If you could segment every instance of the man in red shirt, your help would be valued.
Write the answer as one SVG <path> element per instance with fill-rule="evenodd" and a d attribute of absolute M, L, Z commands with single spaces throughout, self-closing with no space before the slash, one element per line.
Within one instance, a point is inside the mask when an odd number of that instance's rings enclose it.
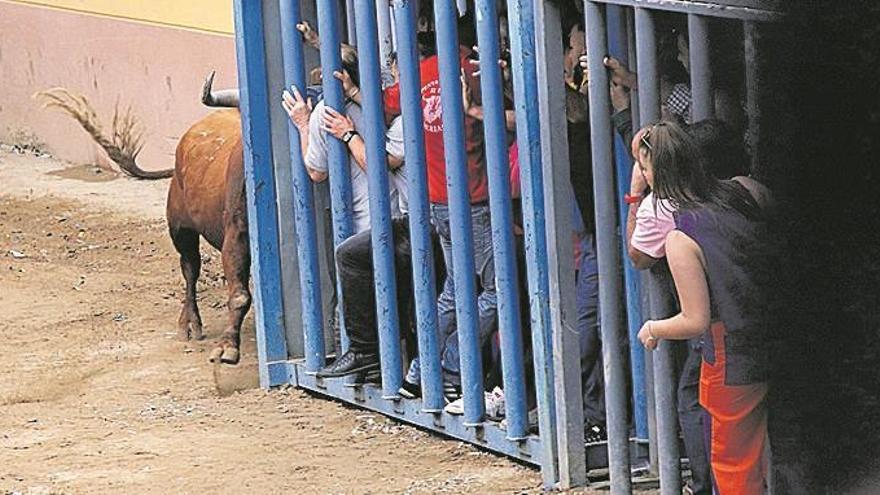
<path fill-rule="evenodd" d="M 452 242 L 450 228 L 441 100 L 438 60 L 437 55 L 423 52 L 424 57 L 420 65 L 422 102 L 431 221 L 439 237 L 443 251 L 447 274 L 443 289 L 438 299 L 438 326 L 441 337 L 441 361 L 444 373 L 444 390 L 448 399 L 454 399 L 460 384 L 459 350 L 455 316 L 455 292 L 452 261 Z M 483 129 L 481 121 L 467 114 L 464 121 L 475 265 L 472 269 L 480 281 L 477 300 L 480 343 L 485 344 L 497 327 L 497 309 L 493 252 Z M 468 15 L 458 23 L 461 48 L 461 65 L 470 88 L 478 88 L 479 81 L 473 74 L 473 66 L 467 61 L 475 40 L 474 26 Z M 420 395 L 420 365 L 417 357 L 412 362 L 400 393 L 410 398 Z M 479 90 L 475 89 L 472 94 L 478 99 Z"/>

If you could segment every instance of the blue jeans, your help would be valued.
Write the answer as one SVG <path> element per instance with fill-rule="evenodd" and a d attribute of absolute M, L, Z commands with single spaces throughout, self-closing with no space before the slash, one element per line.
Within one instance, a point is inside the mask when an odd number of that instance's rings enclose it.
<path fill-rule="evenodd" d="M 440 239 L 446 268 L 446 277 L 443 289 L 438 299 L 438 329 L 441 345 L 441 363 L 444 374 L 444 382 L 460 385 L 460 368 L 458 336 L 456 329 L 454 273 L 451 235 L 448 205 L 435 203 L 431 205 L 431 217 L 432 223 Z M 477 276 L 480 285 L 477 297 L 479 343 L 481 350 L 497 327 L 497 308 L 490 212 L 488 205 L 471 205 L 471 215 L 475 265 L 472 272 Z M 418 357 L 412 361 L 406 377 L 407 382 L 416 384 L 420 383 L 420 367 Z"/>
<path fill-rule="evenodd" d="M 577 330 L 580 342 L 582 386 L 585 422 L 589 425 L 605 425 L 604 370 L 603 372 L 602 349 L 599 322 L 599 279 L 594 234 L 587 234 L 581 243 L 580 259 L 576 285 Z"/>

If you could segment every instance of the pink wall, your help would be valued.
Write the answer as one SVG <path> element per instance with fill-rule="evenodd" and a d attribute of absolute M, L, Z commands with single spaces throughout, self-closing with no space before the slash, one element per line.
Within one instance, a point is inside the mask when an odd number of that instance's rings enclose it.
<path fill-rule="evenodd" d="M 105 161 L 104 155 L 72 118 L 57 110 L 43 110 L 31 95 L 37 91 L 60 85 L 86 96 L 94 106 L 104 126 L 109 129 L 117 99 L 123 109 L 130 104 L 145 128 L 146 144 L 139 158 L 140 167 L 149 170 L 173 167 L 175 146 L 179 138 L 191 124 L 209 112 L 199 101 L 203 78 L 212 69 L 217 69 L 215 88 L 236 87 L 235 43 L 232 37 L 43 8 L 0 2 L 0 141 L 7 141 L 11 131 L 24 130 L 36 134 L 57 157 L 79 163 Z"/>

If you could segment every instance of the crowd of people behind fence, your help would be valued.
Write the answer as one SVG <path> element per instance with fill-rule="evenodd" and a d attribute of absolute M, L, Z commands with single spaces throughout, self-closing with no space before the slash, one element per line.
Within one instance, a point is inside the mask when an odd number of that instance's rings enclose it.
<path fill-rule="evenodd" d="M 646 321 L 637 336 L 647 349 L 654 349 L 662 339 L 687 342 L 674 346 L 679 362 L 678 406 L 679 420 L 692 475 L 688 491 L 703 494 L 762 494 L 767 474 L 765 447 L 767 440 L 767 355 L 762 340 L 772 324 L 763 308 L 769 277 L 755 261 L 773 259 L 766 226 L 773 202 L 769 191 L 749 174 L 743 93 L 735 84 L 715 85 L 716 119 L 692 123 L 687 32 L 672 15 L 661 26 L 660 49 L 662 121 L 633 130 L 630 93 L 638 90 L 638 76 L 612 56 L 603 60 L 611 77 L 612 124 L 629 148 L 633 162 L 629 193 L 619 200 L 629 205 L 625 231 L 629 257 L 635 267 L 662 276 L 670 274 L 675 286 L 667 291 L 678 311 L 664 319 Z M 470 270 L 477 281 L 478 336 L 484 362 L 486 416 L 504 425 L 504 399 L 498 354 L 498 316 L 479 69 L 478 52 L 472 16 L 467 13 L 458 22 L 468 185 L 475 266 L 453 266 L 439 70 L 430 2 L 422 2 L 418 32 L 423 120 L 431 224 L 436 254 L 437 307 L 446 414 L 462 414 L 459 344 L 456 326 L 454 270 Z M 304 163 L 313 182 L 328 178 L 328 149 L 331 138 L 344 142 L 349 154 L 354 235 L 337 246 L 335 256 L 349 349 L 317 373 L 324 378 L 356 375 L 358 381 L 370 380 L 380 367 L 372 252 L 366 150 L 362 135 L 366 123 L 361 112 L 357 50 L 342 44 L 342 70 L 336 73 L 346 95 L 344 108 L 331 108 L 315 94 L 294 86 L 283 92 L 282 104 L 299 132 Z M 586 443 L 606 440 L 595 216 L 583 14 L 573 4 L 563 19 L 564 72 L 570 165 L 575 281 Z M 399 395 L 410 400 L 421 396 L 420 363 L 415 350 L 415 321 L 403 123 L 395 62 L 390 60 L 390 84 L 384 88 L 385 144 L 393 214 L 392 233 L 401 326 L 411 358 Z M 505 83 L 510 179 L 522 304 L 523 342 L 530 343 L 520 200 L 519 165 L 510 77 Z M 527 372 L 530 428 L 538 429 L 532 374 Z M 318 48 L 318 36 L 307 23 L 297 26 L 307 43 Z"/>

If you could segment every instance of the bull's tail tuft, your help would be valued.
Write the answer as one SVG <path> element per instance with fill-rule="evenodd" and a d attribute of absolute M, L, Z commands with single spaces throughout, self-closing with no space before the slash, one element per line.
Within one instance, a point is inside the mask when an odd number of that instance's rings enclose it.
<path fill-rule="evenodd" d="M 143 127 L 134 115 L 130 106 L 122 113 L 118 102 L 115 107 L 112 123 L 112 134 L 108 137 L 104 132 L 95 110 L 85 96 L 73 93 L 65 88 L 58 87 L 35 93 L 32 97 L 43 100 L 43 108 L 57 108 L 63 110 L 76 120 L 95 142 L 105 150 L 110 158 L 127 175 L 141 179 L 157 179 L 171 177 L 174 169 L 155 171 L 146 171 L 137 166 L 136 159 L 144 145 Z"/>

